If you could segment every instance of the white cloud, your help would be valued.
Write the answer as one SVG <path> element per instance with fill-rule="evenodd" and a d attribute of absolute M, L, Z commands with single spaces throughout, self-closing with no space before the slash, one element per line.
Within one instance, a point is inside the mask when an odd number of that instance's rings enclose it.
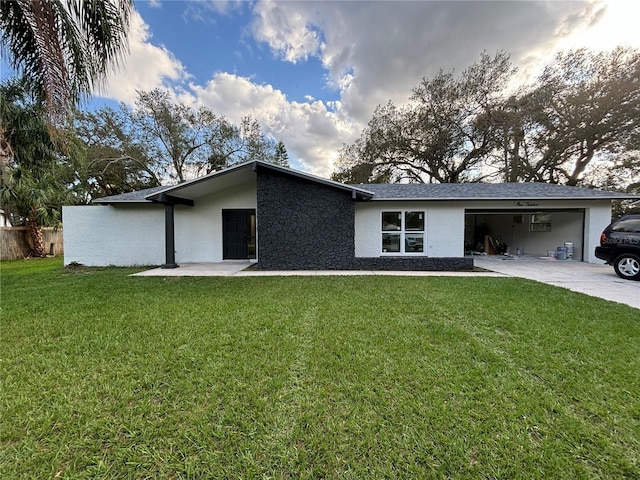
<path fill-rule="evenodd" d="M 424 77 L 433 75 L 439 70 L 462 70 L 479 59 L 479 54 L 484 50 L 492 53 L 498 50 L 507 50 L 516 63 L 520 63 L 530 51 L 540 45 L 550 48 L 564 36 L 583 26 L 589 5 L 585 2 L 482 2 L 466 1 L 444 2 L 281 2 L 265 1 L 256 3 L 253 31 L 257 40 L 265 43 L 276 53 L 291 61 L 301 61 L 311 54 L 319 57 L 327 69 L 330 85 L 341 90 L 343 108 L 356 120 L 366 123 L 376 105 L 392 100 L 398 104 L 407 100 L 413 87 Z"/>
<path fill-rule="evenodd" d="M 129 37 L 130 51 L 119 71 L 111 75 L 102 96 L 130 104 L 135 102 L 137 90 L 150 90 L 156 88 L 167 88 L 178 100 L 189 104 L 206 106 L 237 124 L 244 115 L 250 114 L 260 122 L 265 132 L 286 145 L 293 164 L 297 167 L 325 176 L 330 175 L 337 152 L 346 138 L 352 140 L 360 129 L 348 122 L 340 110 L 339 103 L 333 102 L 329 105 L 309 97 L 306 103 L 288 101 L 285 95 L 271 86 L 255 84 L 251 79 L 224 72 L 217 73 L 204 85 L 187 82 L 190 78 L 183 64 L 164 47 L 153 45 L 149 28 L 137 13 L 132 18 L 131 33 Z"/>
<path fill-rule="evenodd" d="M 171 87 L 181 101 L 207 106 L 235 122 L 248 113 L 260 121 L 266 133 L 285 142 L 294 166 L 325 176 L 330 173 L 339 148 L 355 139 L 378 105 L 391 100 L 398 104 L 403 103 L 423 77 L 430 77 L 440 69 L 460 71 L 478 60 L 481 51 L 507 50 L 525 78 L 532 76 L 555 50 L 581 47 L 610 48 L 622 42 L 640 47 L 640 40 L 634 23 L 640 15 L 640 3 L 601 0 L 561 2 L 547 1 L 508 2 L 455 1 L 449 2 L 277 2 L 266 0 L 252 4 L 253 20 L 249 29 L 255 39 L 271 50 L 276 57 L 300 65 L 312 56 L 318 58 L 327 70 L 327 88 L 340 91 L 340 101 L 323 102 L 307 94 L 305 102 L 290 101 L 284 93 L 269 85 L 256 84 L 253 79 L 219 71 L 211 79 L 195 81 L 181 62 L 162 46 L 153 46 L 149 27 L 135 14 L 130 39 L 131 52 L 122 71 L 112 77 L 104 96 L 132 103 L 137 89 L 149 90 L 158 87 Z M 212 9 L 230 16 L 241 4 L 233 2 L 196 3 L 189 5 L 203 14 Z"/>
<path fill-rule="evenodd" d="M 324 102 L 317 100 L 306 103 L 289 101 L 283 93 L 268 85 L 257 85 L 250 79 L 227 73 L 218 73 L 204 86 L 191 84 L 192 101 L 200 105 L 205 105 L 218 114 L 223 115 L 237 124 L 242 116 L 249 114 L 260 122 L 265 132 L 274 138 L 284 142 L 295 167 L 310 171 L 318 175 L 329 176 L 333 169 L 333 162 L 337 156 L 337 152 L 345 138 L 354 139 L 360 128 L 349 121 L 341 110 L 339 104 L 331 104 L 331 110 Z"/>
<path fill-rule="evenodd" d="M 398 104 L 404 103 L 423 77 L 430 77 L 442 69 L 461 71 L 478 60 L 481 52 L 507 51 L 520 71 L 520 82 L 529 81 L 557 50 L 582 47 L 611 48 L 620 43 L 640 42 L 635 23 L 640 13 L 640 3 L 595 0 L 578 2 L 477 2 L 471 1 L 435 2 L 258 2 L 255 7 L 255 18 L 252 27 L 256 40 L 263 42 L 276 54 L 291 62 L 302 62 L 309 56 L 317 56 L 326 68 L 329 87 L 340 90 L 339 114 L 323 118 L 345 124 L 350 128 L 334 128 L 340 138 L 331 140 L 330 145 L 338 147 L 353 140 L 362 127 L 370 118 L 376 106 L 391 100 Z M 299 150 L 307 135 L 300 135 L 304 128 L 316 128 L 327 133 L 324 123 L 316 124 L 312 120 L 322 118 L 317 114 L 306 118 L 308 122 L 292 126 L 298 133 Z M 321 162 L 320 155 L 307 154 L 306 159 Z M 307 151 L 312 152 L 316 145 L 309 143 Z M 313 168 L 323 170 L 327 168 L 325 163 Z"/>
<path fill-rule="evenodd" d="M 640 36 L 638 32 L 638 18 L 640 18 L 640 3 L 636 1 L 614 0 L 593 2 L 588 8 L 583 19 L 583 23 L 589 23 L 576 32 L 566 36 L 559 42 L 559 47 L 563 49 L 573 49 L 583 47 L 595 49 L 612 49 L 619 45 L 624 45 L 640 47 Z"/>
<path fill-rule="evenodd" d="M 110 74 L 105 85 L 99 95 L 130 104 L 136 100 L 136 90 L 151 90 L 158 87 L 165 87 L 176 82 L 186 81 L 189 77 L 183 64 L 170 53 L 165 47 L 153 45 L 150 41 L 151 33 L 148 26 L 136 11 L 132 16 L 128 40 L 129 44 L 129 52 L 119 69 L 115 72 Z"/>
<path fill-rule="evenodd" d="M 285 60 L 293 63 L 306 60 L 309 56 L 316 55 L 320 51 L 322 44 L 317 31 L 313 29 L 307 18 L 307 12 L 305 8 L 301 8 L 298 2 L 289 2 L 285 5 L 269 0 L 256 3 L 254 10 L 255 17 L 252 27 L 252 32 L 257 41 L 266 43 L 276 54 Z"/>

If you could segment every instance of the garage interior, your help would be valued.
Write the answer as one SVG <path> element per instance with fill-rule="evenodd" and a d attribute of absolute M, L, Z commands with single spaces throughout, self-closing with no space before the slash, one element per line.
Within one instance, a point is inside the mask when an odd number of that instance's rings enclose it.
<path fill-rule="evenodd" d="M 491 255 L 506 253 L 512 255 L 532 255 L 542 257 L 548 257 L 556 254 L 558 247 L 564 247 L 568 244 L 572 244 L 573 250 L 570 260 L 583 261 L 584 216 L 584 209 L 542 210 L 484 210 L 466 209 L 465 214 L 465 235 L 464 242 L 465 254 L 469 255 L 485 253 Z"/>

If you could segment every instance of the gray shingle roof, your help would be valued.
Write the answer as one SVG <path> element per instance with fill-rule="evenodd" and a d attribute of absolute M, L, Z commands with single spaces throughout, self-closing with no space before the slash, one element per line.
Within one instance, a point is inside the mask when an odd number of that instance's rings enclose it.
<path fill-rule="evenodd" d="M 151 202 L 144 198 L 147 196 L 169 188 L 168 186 L 159 186 L 146 189 L 100 198 L 93 200 L 93 203 L 135 203 L 137 202 L 144 203 Z"/>
<path fill-rule="evenodd" d="M 344 186 L 357 189 L 361 192 L 370 192 L 374 194 L 372 200 L 500 200 L 583 199 L 630 199 L 639 198 L 637 195 L 562 185 L 531 182 L 527 183 L 498 183 L 494 184 L 482 183 L 434 184 L 354 184 Z M 151 195 L 165 190 L 169 191 L 179 185 L 157 187 L 96 199 L 93 203 L 151 203 L 145 198 Z M 333 182 L 303 174 L 307 179 L 339 185 L 337 182 Z M 302 174 L 294 170 L 286 169 L 287 173 L 294 175 Z M 205 180 L 214 175 L 201 178 Z M 268 168 L 277 168 L 269 164 Z M 249 165 L 241 165 L 238 167 L 246 167 Z M 220 174 L 225 171 L 215 173 Z"/>
<path fill-rule="evenodd" d="M 362 184 L 354 185 L 370 191 L 376 195 L 371 200 L 459 200 L 482 199 L 487 200 L 510 199 L 588 199 L 637 198 L 636 196 L 622 193 L 561 185 L 529 182 L 531 183 L 499 183 L 495 184 L 473 183 L 443 184 Z"/>

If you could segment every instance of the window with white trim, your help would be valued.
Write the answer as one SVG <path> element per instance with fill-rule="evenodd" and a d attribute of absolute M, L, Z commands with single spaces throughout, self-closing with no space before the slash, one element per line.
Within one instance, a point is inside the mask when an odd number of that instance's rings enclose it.
<path fill-rule="evenodd" d="M 382 225 L 381 231 L 382 245 L 382 253 L 409 254 L 424 254 L 425 217 L 425 211 L 383 211 L 381 215 Z"/>

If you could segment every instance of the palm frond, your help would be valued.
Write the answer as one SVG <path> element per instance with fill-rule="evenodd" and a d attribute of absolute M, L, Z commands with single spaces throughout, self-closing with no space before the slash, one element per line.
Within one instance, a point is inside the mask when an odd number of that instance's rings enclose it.
<path fill-rule="evenodd" d="M 68 117 L 72 105 L 87 97 L 97 85 L 101 85 L 109 68 L 117 66 L 127 47 L 126 37 L 129 29 L 130 14 L 133 9 L 133 0 L 106 0 L 100 1 L 78 0 L 13 0 L 0 2 L 0 39 L 14 68 L 32 79 L 42 93 L 49 122 L 55 126 Z"/>

